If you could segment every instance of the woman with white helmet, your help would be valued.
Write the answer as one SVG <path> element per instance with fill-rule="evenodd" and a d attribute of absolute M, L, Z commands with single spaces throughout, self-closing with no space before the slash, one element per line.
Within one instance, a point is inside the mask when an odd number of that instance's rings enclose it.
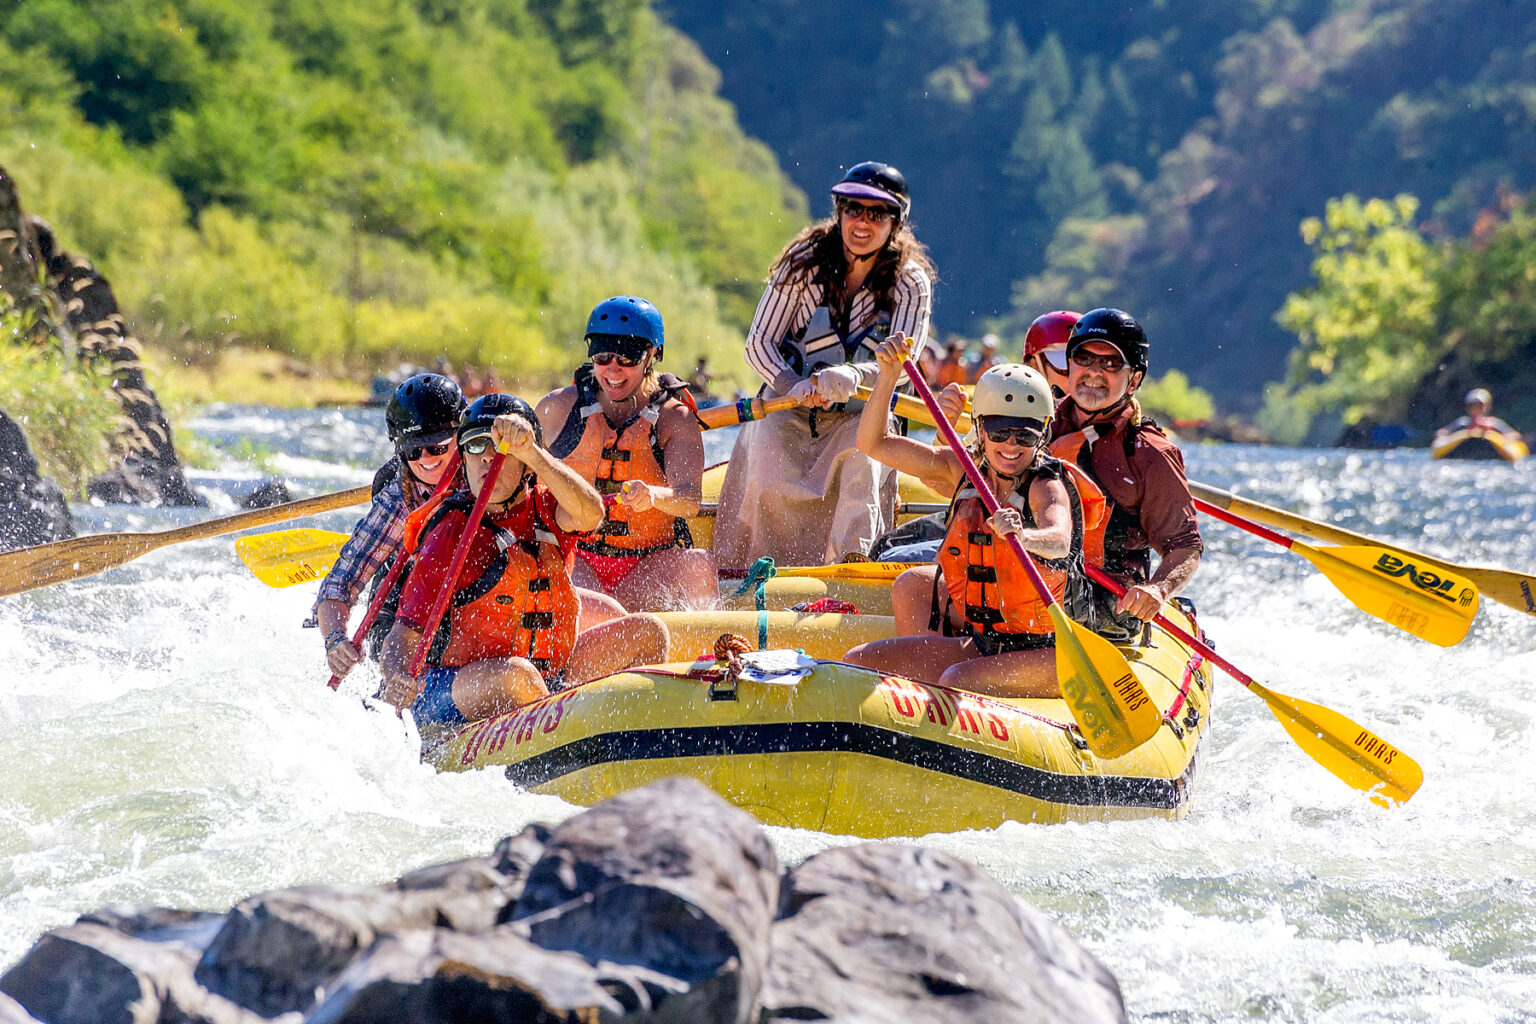
<path fill-rule="evenodd" d="M 1014 534 L 1034 560 L 1054 596 L 1073 617 L 1089 614 L 1090 603 L 1083 568 L 1084 541 L 1107 518 L 1103 494 L 1081 473 L 1046 454 L 1047 429 L 1055 405 L 1050 387 L 1038 372 L 1020 364 L 995 365 L 980 377 L 972 399 L 976 438 L 970 447 L 1001 507 L 990 517 L 952 449 L 901 436 L 888 429 L 881 411 L 886 408 L 911 346 L 904 337 L 894 336 L 875 350 L 880 371 L 860 422 L 857 444 L 866 455 L 954 494 L 935 565 L 918 566 L 899 577 L 892 590 L 898 637 L 855 647 L 846 657 L 850 662 L 972 692 L 1011 697 L 1059 697 L 1054 665 L 1054 629 L 1047 607 L 1003 537 Z"/>

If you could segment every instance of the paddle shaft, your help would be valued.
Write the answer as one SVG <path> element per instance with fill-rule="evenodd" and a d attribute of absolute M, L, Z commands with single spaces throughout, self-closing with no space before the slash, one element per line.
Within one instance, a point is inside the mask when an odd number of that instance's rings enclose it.
<path fill-rule="evenodd" d="M 240 513 L 172 529 L 135 533 L 103 534 L 72 538 L 0 554 L 0 596 L 6 596 L 77 578 L 89 576 L 123 564 L 160 547 L 214 537 L 367 502 L 371 496 L 371 487 L 361 487 Z"/>
<path fill-rule="evenodd" d="M 361 621 L 351 640 L 352 646 L 360 651 L 365 638 L 372 627 L 395 584 L 410 559 L 402 544 L 393 564 L 377 588 Z M 451 487 L 457 475 L 461 459 L 459 449 L 455 446 L 449 462 L 428 500 L 437 499 Z M 333 673 L 326 684 L 333 690 L 339 689 L 341 677 Z"/>
<path fill-rule="evenodd" d="M 931 426 L 937 426 L 936 420 L 945 418 L 928 408 L 919 397 L 898 393 L 893 396 L 894 402 L 892 411 L 899 416 L 918 421 Z M 956 433 L 968 432 L 972 425 L 968 400 L 964 411 L 954 426 Z M 873 393 L 873 389 L 864 385 L 859 385 L 856 392 L 861 399 L 867 399 Z"/>
<path fill-rule="evenodd" d="M 773 412 L 801 407 L 799 399 L 783 396 L 774 398 L 744 398 L 730 404 L 715 406 L 700 410 L 697 415 L 703 429 L 715 429 L 758 420 Z"/>
<path fill-rule="evenodd" d="M 1193 500 L 1197 509 L 1222 521 L 1251 533 L 1261 538 L 1280 545 L 1288 549 L 1292 548 L 1294 543 L 1292 539 L 1261 525 L 1208 502 L 1196 496 Z"/>

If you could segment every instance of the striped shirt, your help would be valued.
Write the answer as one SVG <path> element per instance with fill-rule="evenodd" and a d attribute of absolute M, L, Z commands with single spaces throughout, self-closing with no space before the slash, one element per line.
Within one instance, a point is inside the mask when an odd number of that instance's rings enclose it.
<path fill-rule="evenodd" d="M 779 343 L 803 330 L 824 298 L 824 287 L 809 280 L 815 273 L 793 272 L 789 268 L 803 249 L 796 252 L 775 271 L 759 303 L 747 337 L 746 356 L 749 363 L 776 392 L 783 395 L 800 379 L 779 352 Z M 926 272 L 910 259 L 899 272 L 894 289 L 891 331 L 902 333 L 913 340 L 913 360 L 920 356 L 927 339 L 932 299 L 932 283 Z M 849 322 L 850 334 L 866 328 L 876 320 L 875 294 L 863 287 L 854 296 Z M 877 365 L 872 361 L 851 364 L 861 372 L 864 384 L 873 384 Z"/>

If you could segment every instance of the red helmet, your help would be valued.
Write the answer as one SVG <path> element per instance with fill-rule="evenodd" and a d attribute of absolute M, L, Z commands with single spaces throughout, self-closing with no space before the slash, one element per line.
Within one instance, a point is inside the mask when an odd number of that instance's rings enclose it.
<path fill-rule="evenodd" d="M 1023 357 L 1028 358 L 1049 347 L 1066 344 L 1071 329 L 1080 317 L 1080 313 L 1063 310 L 1058 310 L 1041 315 L 1032 322 L 1026 334 Z"/>

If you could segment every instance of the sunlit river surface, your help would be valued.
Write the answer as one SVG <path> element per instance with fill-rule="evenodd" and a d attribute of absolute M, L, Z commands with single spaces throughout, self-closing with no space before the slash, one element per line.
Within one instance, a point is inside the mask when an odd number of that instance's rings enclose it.
<path fill-rule="evenodd" d="M 1006 827 L 991 832 L 931 835 L 921 841 L 979 863 L 1082 939 L 1119 977 L 1138 1021 L 1536 1021 L 1536 620 L 1486 600 L 1469 639 L 1450 650 L 1429 646 L 1358 612 L 1302 559 L 1220 524 L 1206 522 L 1208 553 L 1192 588 L 1205 628 L 1234 663 L 1284 693 L 1323 703 L 1373 728 L 1421 761 L 1427 781 L 1408 806 L 1380 810 L 1301 754 L 1258 698 L 1221 679 L 1207 761 L 1185 821 Z M 0 600 L 0 766 L 0 967 L 15 961 L 43 931 L 120 900 L 220 910 L 249 893 L 303 882 L 378 882 L 419 864 L 479 853 L 524 824 L 573 814 L 561 800 L 522 793 L 496 772 L 441 775 L 421 765 L 399 721 L 325 688 L 319 636 L 301 628 L 315 588 L 269 589 L 244 571 L 228 538 L 169 547 L 101 576 Z M 1431 463 L 1425 452 L 1365 453 L 1210 446 L 1186 451 L 1192 478 L 1460 562 L 1536 569 L 1536 464 Z M 302 496 L 366 483 L 384 455 L 378 411 L 285 412 L 221 407 L 192 424 L 206 440 L 229 451 L 255 451 Z M 76 507 L 83 532 L 156 529 L 228 512 L 263 472 L 231 456 L 224 471 L 192 475 L 212 511 Z M 844 837 L 771 829 L 780 857 L 794 863 Z M 318 526 L 347 530 L 360 510 L 324 515 Z"/>

